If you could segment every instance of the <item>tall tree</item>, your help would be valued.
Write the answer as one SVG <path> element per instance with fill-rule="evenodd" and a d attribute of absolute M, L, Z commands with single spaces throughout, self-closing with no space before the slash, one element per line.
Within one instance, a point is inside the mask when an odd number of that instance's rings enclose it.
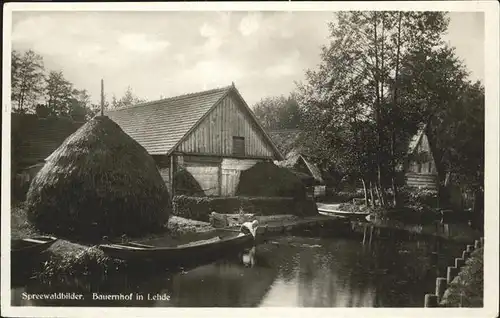
<path fill-rule="evenodd" d="M 62 71 L 51 71 L 48 76 L 46 82 L 46 101 L 47 107 L 51 114 L 58 116 L 68 116 L 70 112 L 70 106 L 73 100 L 73 90 L 74 92 L 73 84 L 68 81 L 63 75 Z"/>
<path fill-rule="evenodd" d="M 300 126 L 300 109 L 295 97 L 292 95 L 286 97 L 282 95 L 278 97 L 267 97 L 262 99 L 254 105 L 253 109 L 255 115 L 259 120 L 263 127 L 268 130 L 290 129 L 299 128 Z"/>
<path fill-rule="evenodd" d="M 13 50 L 11 54 L 12 59 L 11 70 L 11 99 L 16 105 L 14 111 L 21 112 L 26 112 L 32 110 L 36 104 L 37 101 L 43 92 L 44 76 L 44 69 L 43 58 L 32 50 L 29 50 L 23 53 Z"/>
<path fill-rule="evenodd" d="M 400 149 L 405 148 L 407 142 L 404 137 L 407 133 L 400 134 L 401 130 L 414 130 L 419 123 L 414 121 L 414 116 L 406 116 L 409 112 L 399 105 L 399 86 L 401 64 L 411 52 L 417 51 L 431 53 L 442 45 L 441 36 L 447 27 L 448 20 L 444 14 L 437 12 L 342 12 L 336 14 L 336 21 L 329 24 L 331 33 L 329 44 L 322 49 L 322 62 L 318 70 L 306 72 L 306 83 L 299 86 L 304 107 L 320 110 L 309 112 L 317 117 L 309 123 L 310 129 L 317 134 L 335 125 L 342 125 L 353 130 L 352 136 L 356 136 L 357 122 L 361 119 L 373 124 L 376 149 L 376 187 L 380 194 L 380 200 L 383 205 L 387 203 L 385 192 L 388 180 L 392 180 L 392 185 L 395 201 L 397 197 L 395 167 L 403 160 Z"/>
<path fill-rule="evenodd" d="M 131 106 L 141 103 L 145 102 L 147 100 L 146 99 L 138 97 L 133 93 L 132 88 L 128 86 L 123 96 L 119 99 L 118 99 L 113 94 L 111 105 L 112 108 L 117 108 Z"/>
<path fill-rule="evenodd" d="M 83 121 L 90 118 L 92 115 L 92 111 L 91 107 L 90 96 L 84 88 L 83 90 L 73 89 L 72 94 L 69 105 L 69 111 L 68 109 L 69 116 L 78 121 Z"/>

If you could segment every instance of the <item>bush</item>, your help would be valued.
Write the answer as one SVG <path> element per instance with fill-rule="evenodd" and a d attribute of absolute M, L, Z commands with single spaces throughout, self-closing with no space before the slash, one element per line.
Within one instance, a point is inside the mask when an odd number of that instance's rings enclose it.
<path fill-rule="evenodd" d="M 328 200 L 336 202 L 347 202 L 351 201 L 356 198 L 364 198 L 364 193 L 361 189 L 361 191 L 341 191 L 334 193 L 329 193 L 328 196 Z"/>
<path fill-rule="evenodd" d="M 155 162 L 143 147 L 129 136 L 115 123 L 106 116 L 98 116 L 88 122 L 68 138 L 47 160 L 45 164 L 32 181 L 27 196 L 26 205 L 29 221 L 43 232 L 52 233 L 59 236 L 88 241 L 99 241 L 103 236 L 114 237 L 124 234 L 135 236 L 143 235 L 161 229 L 168 219 L 171 208 L 168 190 L 156 167 Z"/>
<path fill-rule="evenodd" d="M 436 207 L 438 202 L 438 194 L 436 190 L 428 189 L 421 189 L 408 187 L 404 187 L 400 189 L 400 197 L 406 206 L 418 206 L 432 208 Z"/>
<path fill-rule="evenodd" d="M 343 203 L 339 205 L 339 209 L 340 211 L 351 212 L 355 212 L 359 213 L 360 212 L 364 212 L 371 211 L 372 208 L 368 207 L 365 205 L 361 205 L 350 203 Z"/>
<path fill-rule="evenodd" d="M 173 202 L 173 214 L 185 218 L 208 222 L 210 213 L 214 211 L 221 214 L 235 214 L 241 211 L 261 216 L 288 214 L 299 216 L 317 215 L 317 208 L 315 202 L 311 200 L 297 200 L 293 198 L 273 197 L 201 197 L 175 196 Z"/>
<path fill-rule="evenodd" d="M 236 195 L 241 196 L 268 197 L 290 197 L 298 199 L 306 199 L 306 187 L 297 175 L 287 168 L 279 167 L 272 163 L 268 162 L 259 162 L 247 170 L 241 172 L 240 180 L 236 191 Z"/>
<path fill-rule="evenodd" d="M 28 220 L 27 214 L 23 203 L 19 203 L 12 206 L 11 211 L 11 239 L 15 239 L 26 238 L 32 236 L 39 235 L 41 234 Z"/>
<path fill-rule="evenodd" d="M 59 240 L 52 245 L 46 252 L 48 259 L 42 263 L 40 268 L 36 269 L 36 278 L 43 283 L 51 284 L 63 283 L 67 280 L 72 280 L 84 277 L 91 281 L 98 282 L 113 273 L 117 272 L 125 266 L 125 261 L 112 259 L 105 255 L 103 251 L 94 246 L 86 246 L 73 243 L 63 240 Z"/>
<path fill-rule="evenodd" d="M 429 209 L 425 209 L 415 210 L 414 207 L 402 207 L 398 208 L 390 207 L 378 207 L 374 208 L 371 208 L 371 214 L 377 217 L 382 220 L 393 220 L 402 222 L 408 224 L 426 224 L 434 221 L 439 219 L 440 215 L 435 211 Z"/>

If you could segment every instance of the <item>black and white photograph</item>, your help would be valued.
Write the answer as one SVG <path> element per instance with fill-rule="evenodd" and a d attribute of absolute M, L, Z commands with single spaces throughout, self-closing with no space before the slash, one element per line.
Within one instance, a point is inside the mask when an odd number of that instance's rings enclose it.
<path fill-rule="evenodd" d="M 156 314 L 182 316 L 175 308 L 186 308 L 203 317 L 220 316 L 218 309 L 253 308 L 279 309 L 280 316 L 295 314 L 289 309 L 321 308 L 317 315 L 332 317 L 343 308 L 344 316 L 371 316 L 374 308 L 386 308 L 382 316 L 498 317 L 498 75 L 498 2 L 436 2 L 423 5 L 415 2 L 349 3 L 277 2 L 217 3 L 73 3 L 11 3 L 4 8 L 2 170 L 2 317 L 39 317 L 120 315 L 149 316 Z M 265 311 L 248 311 L 245 315 L 266 315 Z"/>

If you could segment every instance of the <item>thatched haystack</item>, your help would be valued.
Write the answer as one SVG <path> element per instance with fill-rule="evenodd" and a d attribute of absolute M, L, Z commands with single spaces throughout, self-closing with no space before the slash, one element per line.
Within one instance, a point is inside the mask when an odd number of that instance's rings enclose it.
<path fill-rule="evenodd" d="M 199 196 L 206 196 L 203 190 L 198 182 L 193 176 L 190 172 L 183 168 L 180 168 L 174 175 L 174 179 L 175 195 Z"/>
<path fill-rule="evenodd" d="M 307 174 L 303 172 L 297 171 L 298 170 L 288 168 L 291 172 L 295 174 L 303 183 L 306 187 L 310 187 L 315 185 L 315 181 L 314 177 Z"/>
<path fill-rule="evenodd" d="M 293 172 L 286 168 L 276 166 L 275 164 L 268 162 L 259 162 L 249 169 L 246 170 L 241 173 L 240 180 L 237 188 L 236 195 L 241 196 L 254 196 L 277 197 L 293 197 L 297 199 L 304 199 L 306 196 L 306 188 L 299 178 Z"/>
<path fill-rule="evenodd" d="M 46 163 L 33 180 L 28 191 L 26 204 L 29 220 L 42 231 L 73 238 L 88 239 L 98 239 L 104 236 L 112 237 L 124 234 L 132 236 L 144 234 L 161 228 L 166 222 L 171 211 L 171 204 L 167 188 L 158 171 L 152 158 L 142 146 L 130 137 L 114 122 L 106 116 L 98 116 L 88 122 L 65 140 L 62 145 L 49 156 Z"/>

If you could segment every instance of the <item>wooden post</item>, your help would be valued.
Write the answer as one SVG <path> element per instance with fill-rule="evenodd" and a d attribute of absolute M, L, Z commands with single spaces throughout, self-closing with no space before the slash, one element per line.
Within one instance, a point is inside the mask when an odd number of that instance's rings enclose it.
<path fill-rule="evenodd" d="M 481 247 L 481 243 L 480 240 L 475 240 L 474 248 L 477 249 L 479 249 Z"/>
<path fill-rule="evenodd" d="M 456 276 L 457 276 L 458 272 L 459 269 L 457 267 L 453 267 L 451 266 L 447 268 L 447 284 L 451 284 L 451 283 Z"/>
<path fill-rule="evenodd" d="M 467 252 L 472 253 L 474 250 L 474 246 L 472 245 L 467 245 L 467 250 L 466 248 Z"/>
<path fill-rule="evenodd" d="M 447 288 L 447 279 L 443 277 L 440 277 L 436 278 L 436 289 L 435 293 L 437 297 L 438 295 L 438 300 L 439 302 L 442 298 Z"/>
<path fill-rule="evenodd" d="M 438 296 L 434 294 L 426 294 L 425 296 L 424 307 L 428 308 L 437 307 L 438 307 Z"/>
<path fill-rule="evenodd" d="M 480 243 L 483 248 L 484 246 L 484 237 L 481 237 L 480 239 Z"/>
<path fill-rule="evenodd" d="M 431 264 L 434 266 L 436 266 L 438 262 L 438 253 L 436 252 L 431 252 L 430 259 L 431 257 Z"/>
<path fill-rule="evenodd" d="M 175 156 L 173 153 L 170 157 L 170 177 L 171 195 L 172 199 L 174 198 L 175 194 L 174 173 L 175 175 Z"/>
<path fill-rule="evenodd" d="M 463 251 L 462 256 L 462 257 L 464 260 L 464 261 L 469 258 L 470 254 L 471 253 L 467 251 Z"/>
<path fill-rule="evenodd" d="M 220 162 L 218 165 L 217 177 L 218 179 L 218 186 L 217 190 L 218 196 L 222 196 L 223 191 L 223 178 L 222 174 L 223 164 L 223 158 L 221 158 Z M 227 184 L 225 184 L 227 185 L 224 185 L 224 192 L 226 196 L 228 191 L 225 187 L 229 186 Z M 232 193 L 228 195 L 234 195 L 234 193 Z"/>

